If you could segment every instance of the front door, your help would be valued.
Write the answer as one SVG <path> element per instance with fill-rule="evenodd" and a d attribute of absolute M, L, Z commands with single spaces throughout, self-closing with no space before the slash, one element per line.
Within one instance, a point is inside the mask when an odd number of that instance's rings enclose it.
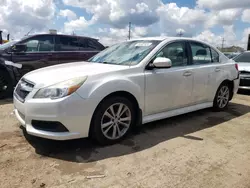
<path fill-rule="evenodd" d="M 25 40 L 19 43 L 26 44 L 27 48 L 26 51 L 22 52 L 17 52 L 19 53 L 12 52 L 12 61 L 15 63 L 21 64 L 23 68 L 19 69 L 18 69 L 21 74 L 22 75 L 23 75 L 32 70 L 33 70 L 44 67 L 54 65 L 58 63 L 57 56 L 54 51 L 54 37 L 50 35 L 38 35 L 40 36 L 35 36 Z"/>
<path fill-rule="evenodd" d="M 145 92 L 145 109 L 146 115 L 150 115 L 175 109 L 188 106 L 192 103 L 193 74 L 192 69 L 188 66 L 189 64 L 185 42 L 175 42 L 165 46 L 159 53 L 157 53 L 156 57 L 164 57 L 169 58 L 172 62 L 172 68 L 165 68 L 149 70 L 145 70 L 145 79 L 146 83 Z"/>

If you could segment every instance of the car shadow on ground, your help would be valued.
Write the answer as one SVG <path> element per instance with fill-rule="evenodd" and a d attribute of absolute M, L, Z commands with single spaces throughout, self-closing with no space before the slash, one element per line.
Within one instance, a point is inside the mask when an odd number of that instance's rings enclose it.
<path fill-rule="evenodd" d="M 13 98 L 6 98 L 4 99 L 0 99 L 0 107 L 2 105 L 9 104 L 13 103 Z"/>
<path fill-rule="evenodd" d="M 189 134 L 215 126 L 241 116 L 249 112 L 250 112 L 250 107 L 242 104 L 230 103 L 230 104 L 227 110 L 223 112 L 214 112 L 210 109 L 202 110 L 175 117 L 162 120 L 144 125 L 129 135 L 126 139 L 119 143 L 111 146 L 100 146 L 94 143 L 89 139 L 81 139 L 66 141 L 55 141 L 34 137 L 29 135 L 24 131 L 24 135 L 29 143 L 35 148 L 36 153 L 45 156 L 58 159 L 72 162 L 83 163 L 93 162 L 96 161 L 113 157 L 121 156 L 145 150 L 161 143 L 177 137 L 182 137 L 186 139 L 191 139 L 195 141 L 201 141 L 205 138 L 196 137 Z"/>

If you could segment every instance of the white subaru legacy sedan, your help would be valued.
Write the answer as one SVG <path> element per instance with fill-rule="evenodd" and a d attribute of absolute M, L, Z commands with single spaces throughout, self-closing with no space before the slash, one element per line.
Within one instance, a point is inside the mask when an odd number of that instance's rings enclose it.
<path fill-rule="evenodd" d="M 25 128 L 28 134 L 50 139 L 63 140 L 81 138 L 90 136 L 102 144 L 111 144 L 124 138 L 134 126 L 206 108 L 213 107 L 218 110 L 224 110 L 235 93 L 237 92 L 239 83 L 239 76 L 237 64 L 232 60 L 230 60 L 214 47 L 206 43 L 192 39 L 184 38 L 166 38 L 146 38 L 128 41 L 114 45 L 97 54 L 86 62 L 71 63 L 44 68 L 28 73 L 20 80 L 15 89 L 14 96 L 15 115 Z"/>

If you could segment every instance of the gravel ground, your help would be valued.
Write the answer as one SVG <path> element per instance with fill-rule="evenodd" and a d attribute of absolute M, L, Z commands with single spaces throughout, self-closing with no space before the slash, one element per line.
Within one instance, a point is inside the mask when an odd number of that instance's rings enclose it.
<path fill-rule="evenodd" d="M 68 187 L 83 188 L 116 188 L 120 187 L 139 188 L 166 188 L 171 187 L 176 188 L 183 187 L 193 188 L 197 187 L 214 188 L 250 188 L 250 93 L 245 93 L 236 96 L 229 106 L 228 111 L 216 113 L 208 109 L 148 124 L 142 127 L 139 132 L 131 134 L 127 139 L 120 143 L 112 146 L 104 147 L 97 146 L 87 139 L 68 141 L 51 141 L 29 136 L 21 128 L 19 124 L 11 113 L 13 108 L 11 100 L 0 101 L 0 188 L 34 188 L 38 187 L 61 188 Z"/>

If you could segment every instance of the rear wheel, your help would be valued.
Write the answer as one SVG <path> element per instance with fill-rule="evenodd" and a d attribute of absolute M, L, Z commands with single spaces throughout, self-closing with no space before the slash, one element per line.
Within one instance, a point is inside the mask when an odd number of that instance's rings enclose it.
<path fill-rule="evenodd" d="M 93 117 L 92 126 L 91 136 L 101 144 L 103 145 L 112 144 L 117 142 L 125 137 L 128 133 L 135 122 L 135 111 L 132 103 L 127 99 L 123 97 L 114 96 L 116 97 L 109 98 L 103 101 L 98 107 Z"/>
<path fill-rule="evenodd" d="M 0 70 L 0 99 L 2 99 L 10 96 L 13 88 L 12 89 L 12 84 L 11 79 L 9 75 L 6 71 L 2 70 Z"/>
<path fill-rule="evenodd" d="M 225 109 L 225 107 L 226 109 L 230 100 L 231 90 L 229 89 L 231 89 L 228 83 L 222 83 L 218 89 L 216 93 L 216 95 L 214 99 L 213 106 L 215 110 L 220 111 Z"/>

